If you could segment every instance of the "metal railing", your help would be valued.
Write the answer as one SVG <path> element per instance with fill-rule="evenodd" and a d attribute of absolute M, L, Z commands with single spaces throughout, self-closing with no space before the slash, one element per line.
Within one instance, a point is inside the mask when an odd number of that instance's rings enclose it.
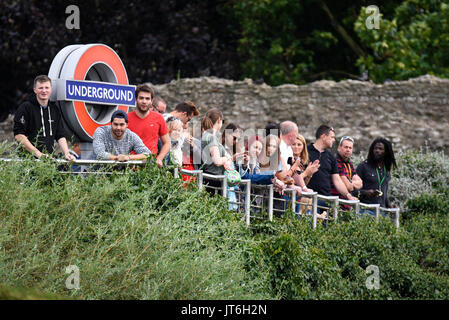
<path fill-rule="evenodd" d="M 290 199 L 274 197 L 274 192 L 273 185 L 261 185 L 251 184 L 251 180 L 242 180 L 238 187 L 243 187 L 242 190 L 235 192 L 240 195 L 237 201 L 229 201 L 229 203 L 239 205 L 239 211 L 244 213 L 246 224 L 249 225 L 252 218 L 259 218 L 253 214 L 258 210 L 265 207 L 268 214 L 268 219 L 272 222 L 274 212 L 286 213 L 289 201 L 291 204 L 291 208 L 298 216 L 302 215 L 295 210 L 297 204 L 311 207 L 310 214 L 303 214 L 303 215 L 312 217 L 312 228 L 316 229 L 318 218 L 318 209 L 323 209 L 328 211 L 327 217 L 322 220 L 332 221 L 338 223 L 340 205 L 349 205 L 355 212 L 357 216 L 363 216 L 365 210 L 359 210 L 362 209 L 374 210 L 373 215 L 377 222 L 381 213 L 392 216 L 395 227 L 399 229 L 400 212 L 400 208 L 386 208 L 382 207 L 378 204 L 368 204 L 360 202 L 360 200 L 353 200 L 341 199 L 337 196 L 326 196 L 313 192 L 302 192 L 300 197 L 312 198 L 312 203 L 305 203 L 297 200 L 296 195 L 296 190 L 292 188 L 286 188 L 284 192 Z M 222 181 L 222 187 L 214 187 L 226 198 L 227 192 L 227 187 L 226 176 L 222 175 L 216 176 L 204 173 L 200 170 L 193 171 L 189 170 L 181 169 L 183 174 L 194 175 L 206 177 L 211 180 Z M 262 195 L 249 191 L 257 188 L 264 188 L 268 191 L 268 195 Z M 274 208 L 274 201 L 285 202 L 284 209 Z M 329 206 L 322 206 L 318 204 L 318 200 L 322 200 L 332 204 Z M 263 198 L 264 207 L 257 203 L 256 198 Z M 371 215 L 371 210 L 370 212 L 364 215 Z M 201 188 L 200 184 L 197 185 Z"/>
<path fill-rule="evenodd" d="M 242 180 L 238 185 L 238 189 L 229 191 L 236 193 L 236 201 L 229 200 L 229 205 L 235 205 L 238 211 L 244 214 L 244 219 L 247 226 L 249 226 L 252 219 L 264 218 L 264 214 L 267 214 L 269 221 L 273 221 L 273 217 L 276 212 L 282 214 L 287 211 L 289 202 L 291 204 L 291 208 L 298 217 L 303 216 L 312 217 L 312 228 L 316 230 L 318 218 L 329 222 L 338 223 L 339 205 L 348 205 L 353 208 L 357 216 L 373 216 L 377 221 L 380 215 L 393 217 L 392 219 L 396 228 L 399 228 L 400 208 L 384 208 L 377 204 L 370 204 L 362 203 L 358 200 L 351 200 L 341 199 L 337 196 L 327 196 L 321 195 L 316 192 L 302 192 L 299 198 L 312 198 L 311 203 L 302 202 L 297 200 L 296 189 L 290 188 L 285 188 L 284 193 L 287 197 L 275 197 L 275 193 L 273 185 L 262 185 L 252 184 L 250 180 Z M 146 165 L 146 161 L 139 160 L 122 162 L 110 160 L 82 160 L 70 161 L 59 159 L 53 159 L 51 160 L 60 165 L 72 166 L 76 165 L 81 166 L 80 172 L 66 171 L 65 173 L 79 174 L 83 175 L 94 174 L 112 174 L 113 171 L 99 171 L 94 168 L 111 166 L 111 168 Z M 169 167 L 173 172 L 173 177 L 178 178 L 182 175 L 194 177 L 199 189 L 209 188 L 215 190 L 215 194 L 220 193 L 224 197 L 228 197 L 228 189 L 227 180 L 225 175 L 214 175 L 205 173 L 201 170 L 189 170 L 176 167 Z M 204 184 L 204 178 L 214 181 L 221 181 L 221 187 L 216 187 Z M 297 205 L 302 206 L 310 207 L 310 210 L 306 210 L 304 214 L 297 212 Z M 12 159 L 0 158 L 0 161 L 13 162 L 27 161 L 24 159 Z M 327 210 L 327 217 L 318 217 L 318 209 L 322 209 Z M 319 199 L 332 205 L 324 206 L 318 204 Z M 275 208 L 275 200 L 277 204 L 277 208 Z M 41 161 L 36 158 L 35 161 Z M 94 170 L 89 170 L 93 167 Z"/>

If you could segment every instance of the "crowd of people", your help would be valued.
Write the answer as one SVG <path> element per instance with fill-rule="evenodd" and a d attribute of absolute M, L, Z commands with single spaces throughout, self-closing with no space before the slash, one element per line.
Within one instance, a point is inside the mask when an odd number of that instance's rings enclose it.
<path fill-rule="evenodd" d="M 315 191 L 324 196 L 337 195 L 342 199 L 357 200 L 369 204 L 378 204 L 382 207 L 389 208 L 394 207 L 388 199 L 388 187 L 392 170 L 397 166 L 391 143 L 386 138 L 376 138 L 369 147 L 367 159 L 354 168 L 351 158 L 355 141 L 351 136 L 341 136 L 335 156 L 330 150 L 336 139 L 336 132 L 332 127 L 324 124 L 317 128 L 314 141 L 308 144 L 294 122 L 268 123 L 264 130 L 248 133 L 243 131 L 238 123 L 229 123 L 223 128 L 224 117 L 222 112 L 216 108 L 209 109 L 200 120 L 200 132 L 194 133 L 191 125 L 193 118 L 199 116 L 199 110 L 192 101 L 180 102 L 171 112 L 167 112 L 167 105 L 161 96 L 156 96 L 153 89 L 147 83 L 136 86 L 135 95 L 136 109 L 128 114 L 120 109 L 112 113 L 110 125 L 98 127 L 93 136 L 93 159 L 121 161 L 142 160 L 153 156 L 158 167 L 173 165 L 191 170 L 199 169 L 208 174 L 215 175 L 237 174 L 242 179 L 250 179 L 252 183 L 260 185 L 274 184 L 276 198 L 289 198 L 284 192 L 286 187 L 295 189 L 299 201 L 303 192 Z M 50 101 L 52 87 L 50 78 L 42 75 L 35 78 L 32 96 L 20 105 L 15 114 L 13 131 L 16 141 L 37 158 L 48 157 L 54 150 L 54 142 L 57 141 L 66 159 L 72 161 L 83 158 L 78 143 L 74 143 L 72 150 L 68 148 L 60 108 Z M 215 194 L 217 189 L 222 187 L 221 181 L 204 177 L 204 184 L 208 193 Z M 228 185 L 228 198 L 235 202 L 235 194 L 240 187 L 236 185 Z M 319 214 L 322 219 L 326 216 L 328 203 L 319 201 Z M 230 209 L 236 209 L 236 204 L 230 204 Z M 190 176 L 183 176 L 183 180 L 190 180 Z M 306 210 L 298 205 L 297 210 Z M 308 200 L 303 196 L 302 203 Z M 373 212 L 366 210 L 369 215 Z"/>

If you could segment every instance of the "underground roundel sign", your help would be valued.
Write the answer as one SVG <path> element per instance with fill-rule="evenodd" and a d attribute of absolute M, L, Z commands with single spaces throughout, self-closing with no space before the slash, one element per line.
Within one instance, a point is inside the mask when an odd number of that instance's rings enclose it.
<path fill-rule="evenodd" d="M 127 74 L 124 65 L 115 51 L 103 44 L 87 44 L 85 45 L 70 45 L 62 49 L 53 60 L 49 72 L 49 76 L 52 80 L 53 88 L 51 100 L 58 103 L 68 126 L 83 142 L 92 142 L 93 134 L 98 127 L 109 124 L 112 113 L 118 109 L 128 112 L 129 107 L 135 107 L 135 86 L 129 85 Z"/>

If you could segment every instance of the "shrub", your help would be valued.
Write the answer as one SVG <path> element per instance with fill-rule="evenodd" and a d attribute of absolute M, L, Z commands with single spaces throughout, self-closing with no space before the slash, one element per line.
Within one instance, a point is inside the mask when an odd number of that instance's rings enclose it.
<path fill-rule="evenodd" d="M 189 190 L 183 189 L 181 182 L 151 163 L 136 171 L 130 169 L 107 176 L 90 175 L 86 178 L 59 173 L 51 161 L 0 162 L 1 201 L 0 206 L 0 281 L 8 288 L 32 288 L 23 297 L 64 297 L 87 299 L 446 299 L 449 295 L 449 227 L 448 203 L 449 187 L 445 189 L 448 165 L 441 162 L 445 155 L 430 153 L 428 157 L 421 153 L 399 153 L 399 168 L 392 184 L 405 181 L 417 171 L 443 168 L 426 181 L 424 194 L 417 194 L 403 205 L 404 218 L 398 231 L 388 218 L 358 218 L 352 213 L 341 213 L 339 224 L 319 225 L 312 231 L 310 218 L 297 219 L 291 210 L 275 221 L 253 220 L 250 228 L 246 227 L 241 215 L 227 211 L 227 202 L 221 197 L 211 197 L 194 186 Z M 75 265 L 80 269 L 81 290 L 65 289 L 65 267 Z M 367 271 L 370 266 L 378 267 L 380 288 L 376 289 L 366 285 L 371 275 Z M 21 296 L 22 289 L 6 289 L 5 298 Z M 420 181 L 431 175 L 423 174 L 414 180 Z"/>
<path fill-rule="evenodd" d="M 211 199 L 203 192 L 197 190 L 187 191 L 182 189 L 181 182 L 150 164 L 140 171 L 127 170 L 124 175 L 116 173 L 109 177 L 90 176 L 84 179 L 70 175 L 63 175 L 47 162 L 27 161 L 12 163 L 0 162 L 2 189 L 1 193 L 0 216 L 2 223 L 0 228 L 1 258 L 0 281 L 10 287 L 34 288 L 39 291 L 85 299 L 228 299 L 267 298 L 266 294 L 259 289 L 262 285 L 246 276 L 243 257 L 247 243 L 245 224 L 241 222 L 241 217 L 226 210 L 227 203 L 218 197 Z M 66 290 L 65 285 L 65 267 L 76 264 L 80 271 L 80 290 Z"/>

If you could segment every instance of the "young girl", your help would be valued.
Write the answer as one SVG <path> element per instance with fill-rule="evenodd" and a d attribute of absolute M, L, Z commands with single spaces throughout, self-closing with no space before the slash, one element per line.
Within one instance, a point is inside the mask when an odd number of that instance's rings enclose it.
<path fill-rule="evenodd" d="M 262 173 L 260 167 L 259 161 L 259 157 L 262 152 L 263 148 L 263 139 L 256 135 L 249 137 L 245 147 L 246 151 L 242 158 L 237 160 L 240 176 L 241 174 L 242 179 L 250 179 L 252 183 L 257 184 L 265 184 L 265 185 L 273 183 L 275 187 L 282 193 L 285 187 L 284 183 L 275 177 L 274 172 L 266 172 Z M 257 195 L 255 203 L 259 206 L 262 205 L 263 201 L 264 190 L 258 190 L 253 192 Z"/>
<path fill-rule="evenodd" d="M 280 140 L 279 137 L 269 134 L 271 135 L 266 136 L 264 142 L 264 152 L 260 154 L 259 158 L 260 164 L 261 172 L 274 172 L 278 178 L 283 179 L 287 176 L 286 164 L 285 160 L 281 157 L 279 148 L 280 144 Z"/>
<path fill-rule="evenodd" d="M 239 172 L 242 177 L 246 174 L 260 174 L 260 167 L 259 163 L 258 158 L 262 150 L 263 145 L 262 143 L 263 139 L 256 135 L 249 138 L 245 146 L 245 151 L 242 157 L 238 159 L 237 163 L 239 170 Z"/>
<path fill-rule="evenodd" d="M 296 189 L 296 194 L 301 195 L 301 189 L 294 185 L 294 181 L 291 176 L 291 172 L 287 169 L 286 160 L 281 156 L 280 145 L 281 140 L 278 136 L 269 134 L 271 135 L 266 136 L 264 143 L 264 153 L 261 154 L 259 158 L 261 163 L 261 169 L 262 173 L 274 173 L 277 179 L 282 182 L 280 189 L 276 184 L 274 184 L 275 190 L 275 198 L 279 198 L 283 197 L 286 201 L 290 199 L 288 195 L 284 195 L 284 191 L 285 187 Z M 273 205 L 275 209 L 282 210 L 286 210 L 286 204 L 282 201 L 274 201 Z"/>
<path fill-rule="evenodd" d="M 241 130 L 238 125 L 233 123 L 229 123 L 225 128 L 222 134 L 222 138 L 221 142 L 225 149 L 227 156 L 232 156 L 233 163 L 231 167 L 231 171 L 235 169 L 235 164 L 236 157 L 244 154 L 238 152 L 239 146 L 238 142 L 241 134 Z M 230 202 L 228 206 L 228 209 L 238 211 L 238 204 L 232 202 L 237 202 L 237 196 L 236 191 L 239 190 L 239 185 L 231 186 L 228 185 L 227 194 L 228 199 Z"/>
<path fill-rule="evenodd" d="M 171 146 L 170 147 L 170 151 L 166 158 L 166 164 L 170 164 L 175 165 L 181 167 L 183 162 L 183 154 L 181 149 L 183 140 L 183 123 L 177 118 L 172 116 L 168 118 L 166 122 L 169 133 Z"/>
<path fill-rule="evenodd" d="M 243 156 L 244 154 L 243 146 L 240 142 L 241 134 L 241 130 L 239 126 L 233 123 L 229 123 L 225 128 L 222 135 L 222 144 L 228 154 L 232 156 L 232 160 L 235 164 L 237 157 Z"/>

